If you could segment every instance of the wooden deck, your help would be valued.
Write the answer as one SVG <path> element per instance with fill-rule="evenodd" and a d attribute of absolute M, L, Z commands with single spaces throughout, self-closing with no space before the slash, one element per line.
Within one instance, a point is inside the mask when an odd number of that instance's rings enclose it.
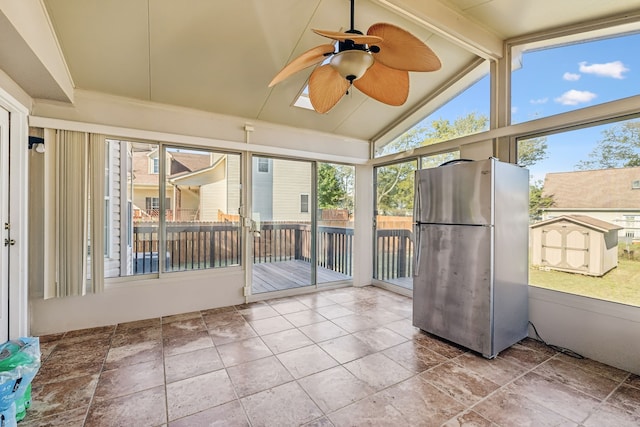
<path fill-rule="evenodd" d="M 254 264 L 253 268 L 252 283 L 252 293 L 254 294 L 282 290 L 307 286 L 311 286 L 311 263 L 299 260 L 286 261 Z M 350 276 L 318 266 L 317 269 L 318 284 L 351 279 Z"/>

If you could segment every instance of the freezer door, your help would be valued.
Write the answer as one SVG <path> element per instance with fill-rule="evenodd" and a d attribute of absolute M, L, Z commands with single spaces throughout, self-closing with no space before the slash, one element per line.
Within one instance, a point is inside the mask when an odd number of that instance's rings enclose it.
<path fill-rule="evenodd" d="M 494 159 L 469 162 L 416 171 L 415 187 L 414 221 L 420 223 L 459 224 L 492 224 L 492 170 Z"/>
<path fill-rule="evenodd" d="M 493 357 L 492 350 L 492 276 L 491 266 L 492 227 L 485 226 L 433 225 L 421 225 L 419 246 L 418 275 L 414 277 L 413 290 L 413 325 L 423 330 L 478 352 L 487 357 Z"/>

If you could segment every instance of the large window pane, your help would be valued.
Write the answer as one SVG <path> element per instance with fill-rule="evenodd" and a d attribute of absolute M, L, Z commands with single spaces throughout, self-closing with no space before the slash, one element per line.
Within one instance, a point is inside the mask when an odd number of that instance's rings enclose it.
<path fill-rule="evenodd" d="M 417 124 L 394 140 L 384 146 L 376 145 L 375 157 L 402 152 L 419 147 L 431 145 L 458 137 L 464 136 L 488 130 L 489 126 L 490 84 L 489 76 L 487 75 L 475 81 Z"/>
<path fill-rule="evenodd" d="M 349 279 L 352 275 L 353 263 L 354 190 L 355 168 L 351 166 L 325 163 L 318 163 L 318 187 L 317 246 L 317 284 Z"/>
<path fill-rule="evenodd" d="M 459 150 L 454 150 L 454 151 L 438 154 L 426 156 L 422 156 L 420 160 L 420 168 L 425 169 L 437 167 L 445 163 L 454 161 L 460 159 L 460 154 Z"/>
<path fill-rule="evenodd" d="M 164 198 L 165 236 L 166 248 L 165 271 L 184 271 L 232 266 L 240 264 L 240 221 L 239 217 L 240 195 L 240 155 L 201 150 L 167 147 L 164 152 L 165 193 Z"/>
<path fill-rule="evenodd" d="M 570 43 L 564 40 L 554 41 L 556 46 L 548 46 L 548 42 L 535 43 L 525 46 L 517 46 L 513 50 L 515 68 L 512 73 L 511 105 L 512 123 L 519 123 L 628 97 L 640 93 L 640 74 L 636 72 L 640 67 L 640 59 L 636 53 L 636 48 L 640 42 L 640 34 L 625 35 L 605 38 L 598 34 L 591 34 L 576 42 L 575 35 Z"/>
<path fill-rule="evenodd" d="M 111 219 L 105 223 L 107 235 L 104 242 L 110 246 L 106 252 L 104 273 L 106 277 L 120 277 L 158 272 L 158 210 L 156 206 L 148 204 L 148 200 L 158 199 L 159 189 L 158 175 L 153 173 L 153 164 L 159 148 L 158 144 L 134 142 L 108 138 L 109 152 L 108 172 L 106 177 L 105 188 L 110 188 L 106 217 Z"/>
<path fill-rule="evenodd" d="M 530 190 L 530 217 L 531 221 L 530 256 L 530 285 L 631 305 L 640 306 L 640 233 L 640 120 L 636 119 L 555 134 L 542 137 L 518 141 L 519 163 L 529 167 L 531 175 Z"/>
<path fill-rule="evenodd" d="M 163 262 L 163 271 L 179 271 L 230 266 L 240 264 L 239 202 L 240 198 L 240 156 L 236 154 L 218 153 L 205 150 L 194 150 L 172 147 L 164 149 L 158 144 L 109 139 L 110 157 L 106 187 L 110 188 L 106 215 L 111 225 L 108 229 L 109 255 L 105 257 L 105 277 L 120 277 L 158 273 Z M 161 171 L 164 171 L 165 191 L 164 198 L 160 193 Z M 164 218 L 164 239 L 160 238 L 162 231 L 160 218 Z M 165 249 L 161 250 L 163 240 Z"/>
<path fill-rule="evenodd" d="M 412 278 L 413 258 L 412 228 L 414 193 L 414 178 L 417 167 L 417 161 L 412 161 L 385 166 L 377 167 L 375 171 L 376 209 L 375 251 L 374 260 L 374 279 L 385 281 L 411 290 L 413 286 Z"/>

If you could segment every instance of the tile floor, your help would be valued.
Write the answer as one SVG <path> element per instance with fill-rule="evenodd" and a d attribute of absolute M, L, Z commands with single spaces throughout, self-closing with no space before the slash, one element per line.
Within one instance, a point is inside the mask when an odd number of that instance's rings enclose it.
<path fill-rule="evenodd" d="M 43 364 L 33 384 L 33 403 L 20 426 L 278 426 L 357 426 L 361 425 L 412 426 L 636 426 L 640 425 L 640 377 L 590 360 L 577 360 L 555 352 L 535 340 L 527 339 L 500 353 L 494 360 L 487 360 L 422 332 L 411 326 L 412 300 L 375 287 L 337 289 L 314 294 L 172 316 L 41 337 Z"/>

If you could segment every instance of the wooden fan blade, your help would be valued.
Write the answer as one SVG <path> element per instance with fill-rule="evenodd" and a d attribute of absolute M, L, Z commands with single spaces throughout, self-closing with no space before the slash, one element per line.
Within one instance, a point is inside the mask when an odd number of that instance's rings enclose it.
<path fill-rule="evenodd" d="M 320 113 L 325 113 L 332 109 L 345 94 L 349 87 L 349 82 L 344 78 L 329 64 L 325 64 L 315 69 L 312 73 L 309 80 L 309 98 L 314 109 Z"/>
<path fill-rule="evenodd" d="M 280 71 L 273 79 L 269 85 L 271 87 L 286 79 L 293 74 L 303 69 L 321 62 L 327 57 L 327 55 L 334 52 L 334 44 L 325 44 L 313 48 L 305 52 L 293 60 Z"/>
<path fill-rule="evenodd" d="M 435 53 L 425 44 L 410 33 L 394 25 L 386 23 L 378 23 L 371 26 L 368 31 L 368 35 L 379 36 L 385 40 L 379 45 L 381 51 L 374 54 L 375 59 L 388 67 L 400 70 L 411 71 L 435 71 L 441 69 L 441 62 Z"/>
<path fill-rule="evenodd" d="M 407 71 L 390 68 L 378 62 L 375 62 L 362 77 L 353 82 L 354 86 L 367 95 L 383 103 L 394 106 L 401 106 L 407 99 L 409 91 L 409 75 Z"/>
<path fill-rule="evenodd" d="M 349 40 L 353 40 L 357 44 L 379 44 L 383 42 L 383 38 L 373 35 L 363 35 L 331 31 L 313 29 L 312 31 L 319 35 L 335 40 L 340 41 Z"/>

